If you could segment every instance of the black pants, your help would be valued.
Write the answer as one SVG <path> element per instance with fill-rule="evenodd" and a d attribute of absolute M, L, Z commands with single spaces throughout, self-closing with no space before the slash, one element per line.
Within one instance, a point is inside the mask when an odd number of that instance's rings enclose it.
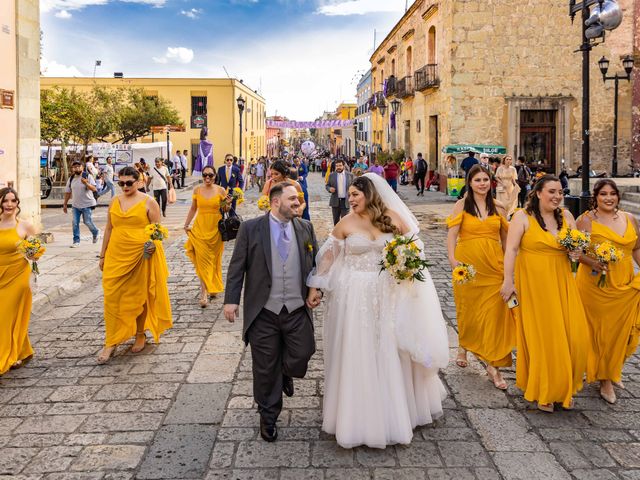
<path fill-rule="evenodd" d="M 521 190 L 520 191 L 518 195 L 518 207 L 524 208 L 526 202 L 527 194 L 529 193 L 527 189 L 527 184 L 519 184 Z"/>
<path fill-rule="evenodd" d="M 176 170 L 172 176 L 172 183 L 175 189 L 176 188 L 181 188 L 180 185 L 180 171 L 178 171 Z"/>
<path fill-rule="evenodd" d="M 260 415 L 267 424 L 275 424 L 282 409 L 282 397 L 283 375 L 302 379 L 306 373 L 309 360 L 315 352 L 315 342 L 312 322 L 305 308 L 300 308 L 290 313 L 284 307 L 278 315 L 263 308 L 247 332 L 248 339 L 251 346 L 253 378 L 253 391 Z"/>
<path fill-rule="evenodd" d="M 346 203 L 346 199 L 340 198 L 339 201 L 339 205 L 336 207 L 332 207 L 333 221 L 335 226 L 340 220 L 340 219 L 348 214 L 349 210 Z"/>
<path fill-rule="evenodd" d="M 182 169 L 181 172 L 180 176 L 181 182 L 181 187 L 184 188 L 185 186 L 186 169 Z"/>
<path fill-rule="evenodd" d="M 426 172 L 424 173 L 416 173 L 415 176 L 414 181 L 418 192 L 423 193 L 424 193 L 425 183 Z"/>
<path fill-rule="evenodd" d="M 167 203 L 167 189 L 154 189 L 154 192 L 153 192 L 156 202 L 160 205 L 163 216 L 165 215 Z"/>

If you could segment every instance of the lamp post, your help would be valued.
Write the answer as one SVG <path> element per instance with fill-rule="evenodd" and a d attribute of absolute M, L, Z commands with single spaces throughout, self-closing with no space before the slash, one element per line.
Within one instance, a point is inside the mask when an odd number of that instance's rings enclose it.
<path fill-rule="evenodd" d="M 242 142 L 243 120 L 242 118 L 245 107 L 246 100 L 240 95 L 236 100 L 239 113 L 240 122 L 239 123 L 240 134 L 239 137 L 239 157 L 242 158 Z"/>
<path fill-rule="evenodd" d="M 616 177 L 618 173 L 618 162 L 617 158 L 618 148 L 618 106 L 619 84 L 619 80 L 625 80 L 630 81 L 634 63 L 633 58 L 628 54 L 622 61 L 625 72 L 625 76 L 617 73 L 613 76 L 606 76 L 610 64 L 609 60 L 603 56 L 598 62 L 598 65 L 603 77 L 603 82 L 610 80 L 614 80 L 614 106 L 613 145 L 612 166 L 611 177 Z"/>
<path fill-rule="evenodd" d="M 400 100 L 395 99 L 390 102 L 393 114 L 394 114 L 393 123 L 391 126 L 394 131 L 392 149 L 394 151 L 397 147 L 397 114 L 399 109 L 401 105 Z"/>

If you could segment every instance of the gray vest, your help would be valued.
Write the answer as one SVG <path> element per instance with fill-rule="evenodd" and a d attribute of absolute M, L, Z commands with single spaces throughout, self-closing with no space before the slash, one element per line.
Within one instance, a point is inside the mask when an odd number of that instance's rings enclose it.
<path fill-rule="evenodd" d="M 276 243 L 272 235 L 271 237 L 272 265 L 272 283 L 268 300 L 264 308 L 276 314 L 280 313 L 283 306 L 286 306 L 288 312 L 292 312 L 299 308 L 304 306 L 304 301 L 301 294 L 301 269 L 299 252 L 298 251 L 295 230 L 292 224 L 291 229 L 292 235 L 289 254 L 285 263 L 283 262 L 278 252 Z"/>

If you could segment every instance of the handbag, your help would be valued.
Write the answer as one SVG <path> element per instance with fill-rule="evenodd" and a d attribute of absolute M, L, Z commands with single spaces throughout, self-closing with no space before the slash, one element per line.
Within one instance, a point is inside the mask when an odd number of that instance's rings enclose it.
<path fill-rule="evenodd" d="M 221 210 L 222 217 L 218 223 L 218 229 L 220 233 L 223 242 L 234 240 L 236 239 L 238 231 L 242 222 L 242 218 L 236 215 L 232 209 L 233 216 L 230 212 L 225 212 Z"/>
<path fill-rule="evenodd" d="M 169 204 L 174 204 L 177 200 L 177 196 L 174 188 L 170 188 L 168 191 L 168 198 L 167 200 Z"/>

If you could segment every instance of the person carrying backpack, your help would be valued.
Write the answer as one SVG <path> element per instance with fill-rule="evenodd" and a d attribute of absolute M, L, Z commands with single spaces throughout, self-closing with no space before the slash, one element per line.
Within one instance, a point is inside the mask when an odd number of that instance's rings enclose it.
<path fill-rule="evenodd" d="M 425 179 L 428 169 L 428 165 L 425 159 L 423 158 L 422 153 L 418 153 L 414 168 L 415 168 L 415 172 L 414 179 L 417 190 L 417 196 L 424 195 L 425 183 Z"/>
<path fill-rule="evenodd" d="M 517 178 L 517 182 L 520 188 L 520 191 L 518 195 L 518 208 L 524 208 L 526 201 L 527 195 L 530 190 L 531 186 L 532 173 L 525 163 L 525 159 L 523 156 L 519 156 L 516 162 Z"/>

